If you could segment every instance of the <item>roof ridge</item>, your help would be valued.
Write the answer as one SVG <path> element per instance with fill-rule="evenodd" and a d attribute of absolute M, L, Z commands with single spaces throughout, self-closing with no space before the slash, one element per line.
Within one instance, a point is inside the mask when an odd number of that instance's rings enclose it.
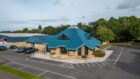
<path fill-rule="evenodd" d="M 76 31 L 81 29 L 78 28 L 77 30 L 74 30 L 76 34 L 77 34 L 80 39 L 80 40 L 82 43 L 83 45 L 84 42 L 81 37 L 78 31 Z"/>

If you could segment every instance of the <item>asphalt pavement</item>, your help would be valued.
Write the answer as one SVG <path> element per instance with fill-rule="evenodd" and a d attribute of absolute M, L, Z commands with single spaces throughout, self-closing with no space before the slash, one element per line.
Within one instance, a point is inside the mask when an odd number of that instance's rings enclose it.
<path fill-rule="evenodd" d="M 59 62 L 48 60 L 38 59 L 34 58 L 30 58 L 30 55 L 15 53 L 11 50 L 8 50 L 4 52 L 0 52 L 0 58 L 1 58 L 10 62 L 8 62 L 3 63 L 3 64 L 10 67 L 20 70 L 33 74 L 45 77 L 47 79 L 140 79 L 140 46 L 112 46 L 107 50 L 113 50 L 113 52 L 105 61 L 101 62 L 91 63 L 75 64 L 71 64 Z"/>

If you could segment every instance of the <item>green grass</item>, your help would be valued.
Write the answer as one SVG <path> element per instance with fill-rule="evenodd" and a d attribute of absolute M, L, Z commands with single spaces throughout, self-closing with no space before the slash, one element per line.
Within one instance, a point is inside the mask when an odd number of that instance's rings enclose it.
<path fill-rule="evenodd" d="M 140 46 L 140 42 L 121 42 L 119 43 L 111 43 L 111 45 L 122 45 L 135 46 Z"/>
<path fill-rule="evenodd" d="M 6 66 L 0 65 L 0 71 L 3 71 L 11 74 L 21 78 L 22 79 L 44 79 L 41 77 L 37 76 L 26 73 L 22 71 L 16 70 Z"/>

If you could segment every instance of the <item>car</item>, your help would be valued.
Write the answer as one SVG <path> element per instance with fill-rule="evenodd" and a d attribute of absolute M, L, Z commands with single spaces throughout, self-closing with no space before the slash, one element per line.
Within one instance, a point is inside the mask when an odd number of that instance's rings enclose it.
<path fill-rule="evenodd" d="M 19 47 L 15 49 L 15 52 L 20 53 L 25 53 L 26 52 L 26 48 L 20 47 Z"/>
<path fill-rule="evenodd" d="M 30 54 L 35 52 L 39 50 L 33 47 L 27 47 L 25 53 L 26 54 Z"/>
<path fill-rule="evenodd" d="M 0 51 L 6 51 L 8 49 L 4 46 L 0 46 Z"/>
<path fill-rule="evenodd" d="M 18 47 L 16 45 L 12 45 L 8 48 L 12 49 L 16 49 Z"/>

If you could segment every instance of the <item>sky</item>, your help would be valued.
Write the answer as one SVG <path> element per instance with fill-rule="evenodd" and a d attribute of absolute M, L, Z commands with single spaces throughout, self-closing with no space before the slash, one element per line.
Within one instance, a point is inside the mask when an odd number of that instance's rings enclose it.
<path fill-rule="evenodd" d="M 140 0 L 0 0 L 0 31 L 5 31 L 9 30 L 12 31 L 21 29 L 26 27 L 31 29 L 32 28 L 37 28 L 40 23 L 43 27 L 50 25 L 57 26 L 63 24 L 69 24 L 73 25 L 79 22 L 87 23 L 92 21 L 96 21 L 97 19 L 102 18 L 108 19 L 111 17 L 115 17 L 117 18 L 121 16 L 128 16 L 133 15 L 139 17 L 140 17 Z"/>

